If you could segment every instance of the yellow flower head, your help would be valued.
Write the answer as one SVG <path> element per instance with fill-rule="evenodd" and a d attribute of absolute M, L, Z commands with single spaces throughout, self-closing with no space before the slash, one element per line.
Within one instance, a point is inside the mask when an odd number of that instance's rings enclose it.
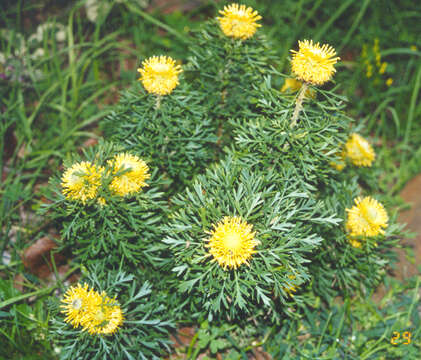
<path fill-rule="evenodd" d="M 60 305 L 64 310 L 60 311 L 66 315 L 65 322 L 70 323 L 73 327 L 77 327 L 83 322 L 87 315 L 89 315 L 97 305 L 98 301 L 101 299 L 97 293 L 92 289 L 88 291 L 88 285 L 86 283 L 82 286 L 78 283 L 77 286 L 71 286 L 64 295 L 63 299 L 60 301 L 66 305 Z"/>
<path fill-rule="evenodd" d="M 331 79 L 335 71 L 334 64 L 341 58 L 335 57 L 336 52 L 330 45 L 325 44 L 320 47 L 319 43 L 313 44 L 313 41 L 303 40 L 305 41 L 299 41 L 299 51 L 291 50 L 293 54 L 291 63 L 292 65 L 292 72 L 296 75 L 298 79 L 315 85 L 321 85 Z"/>
<path fill-rule="evenodd" d="M 139 68 L 138 71 L 141 75 L 139 79 L 148 92 L 158 95 L 165 95 L 170 94 L 179 83 L 178 78 L 178 74 L 182 72 L 181 66 L 176 64 L 174 60 L 170 57 L 164 56 L 154 56 L 142 62 L 143 68 Z"/>
<path fill-rule="evenodd" d="M 226 36 L 235 38 L 245 40 L 252 37 L 261 25 L 256 22 L 262 18 L 257 12 L 250 7 L 234 3 L 224 7 L 224 10 L 220 10 L 219 13 L 224 17 L 217 17 L 217 19 L 223 32 Z"/>
<path fill-rule="evenodd" d="M 337 153 L 337 157 L 338 159 L 336 161 L 330 162 L 330 165 L 336 169 L 337 171 L 341 171 L 345 168 L 346 164 L 345 159 L 346 156 L 344 151 L 339 152 L 341 153 Z"/>
<path fill-rule="evenodd" d="M 348 157 L 354 165 L 359 166 L 363 166 L 367 167 L 371 166 L 375 158 L 375 153 L 373 149 L 369 143 L 362 137 L 359 134 L 353 133 L 348 140 L 345 145 L 345 151 L 346 157 Z"/>
<path fill-rule="evenodd" d="M 249 265 L 248 261 L 255 252 L 254 247 L 260 243 L 259 241 L 254 239 L 255 232 L 252 232 L 252 226 L 238 217 L 229 217 L 227 216 L 220 222 L 212 226 L 215 228 L 208 234 L 212 234 L 211 238 L 206 241 L 210 242 L 205 246 L 211 249 L 209 251 L 213 256 L 214 258 L 224 270 L 228 267 L 231 268 L 236 268 L 245 262 L 248 266 Z"/>
<path fill-rule="evenodd" d="M 355 205 L 350 209 L 346 209 L 348 216 L 346 224 L 346 228 L 351 236 L 376 236 L 380 234 L 384 234 L 383 228 L 387 228 L 388 217 L 387 213 L 382 204 L 370 197 L 357 197 L 355 200 Z"/>
<path fill-rule="evenodd" d="M 298 287 L 294 285 L 292 285 L 284 288 L 284 289 L 288 294 L 290 297 L 294 297 L 294 293 L 296 293 L 298 289 Z M 297 278 L 293 275 L 288 275 L 288 278 L 291 280 L 293 280 Z"/>
<path fill-rule="evenodd" d="M 349 240 L 350 245 L 356 248 L 361 248 L 362 244 L 361 241 L 358 240 L 351 237 L 347 240 Z"/>
<path fill-rule="evenodd" d="M 75 163 L 72 167 L 67 169 L 63 175 L 61 181 L 63 195 L 65 195 L 68 200 L 80 200 L 84 203 L 88 200 L 96 197 L 98 188 L 101 184 L 101 175 L 104 169 L 88 162 L 81 162 L 79 163 Z"/>
<path fill-rule="evenodd" d="M 88 331 L 91 335 L 96 334 L 113 334 L 122 325 L 124 318 L 123 313 L 120 306 L 115 299 L 110 299 L 104 291 L 101 295 L 101 302 L 97 304 L 96 308 L 92 311 L 83 319 L 81 323 L 83 327 L 83 331 Z"/>
<path fill-rule="evenodd" d="M 115 174 L 124 170 L 129 170 L 122 174 L 114 177 L 110 185 L 110 189 L 117 194 L 121 196 L 129 195 L 138 192 L 143 187 L 148 186 L 145 181 L 150 178 L 149 169 L 145 162 L 136 156 L 126 153 L 120 153 L 114 157 L 114 159 L 109 161 L 109 164 L 114 166 L 113 174 Z"/>
<path fill-rule="evenodd" d="M 82 286 L 80 284 L 69 288 L 61 301 L 66 305 L 60 305 L 63 308 L 62 313 L 66 314 L 65 322 L 69 323 L 76 329 L 80 324 L 83 331 L 87 331 L 91 334 L 113 334 L 122 324 L 124 319 L 122 310 L 116 300 L 108 297 L 105 292 L 99 293 L 93 289 L 89 290 L 87 283 Z"/>

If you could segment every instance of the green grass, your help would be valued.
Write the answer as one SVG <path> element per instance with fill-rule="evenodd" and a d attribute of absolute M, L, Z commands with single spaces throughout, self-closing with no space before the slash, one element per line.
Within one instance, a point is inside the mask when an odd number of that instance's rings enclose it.
<path fill-rule="evenodd" d="M 0 80 L 1 117 L 0 130 L 1 177 L 0 194 L 0 318 L 5 321 L 7 330 L 0 330 L 0 344 L 7 344 L 7 352 L 23 359 L 33 353 L 45 358 L 55 353 L 47 340 L 33 333 L 45 335 L 48 324 L 48 312 L 44 305 L 45 296 L 53 291 L 56 285 L 29 274 L 22 264 L 20 255 L 24 249 L 51 231 L 49 224 L 35 214 L 42 201 L 48 177 L 57 172 L 67 154 L 86 145 L 85 141 L 100 138 L 99 124 L 117 100 L 119 90 L 127 87 L 137 78 L 136 69 L 142 59 L 154 54 L 168 54 L 185 61 L 188 33 L 223 5 L 212 1 L 203 1 L 200 6 L 186 13 L 176 12 L 164 15 L 158 11 L 150 13 L 133 0 L 115 4 L 106 15 L 95 23 L 88 21 L 83 10 L 84 2 L 73 3 L 58 0 L 44 1 L 6 1 L 1 4 L 0 28 L 7 29 L 0 37 L 0 50 L 6 62 L 0 65 L 0 71 L 6 78 Z M 288 72 L 289 49 L 294 48 L 298 39 L 310 38 L 329 43 L 337 49 L 342 60 L 335 79 L 349 100 L 347 111 L 357 120 L 366 124 L 369 134 L 375 138 L 381 187 L 392 203 L 398 203 L 396 196 L 408 180 L 421 171 L 421 128 L 418 120 L 421 115 L 421 39 L 421 15 L 415 2 L 408 0 L 398 2 L 382 1 L 323 0 L 275 1 L 243 1 L 255 8 L 263 15 L 264 31 L 273 42 L 279 59 L 277 70 Z M 385 354 L 385 359 L 406 358 L 419 349 L 420 326 L 416 308 L 419 279 L 402 284 L 391 281 L 389 292 L 380 305 L 359 299 L 346 299 L 344 306 L 332 303 L 332 311 L 327 314 L 316 308 L 305 316 L 301 329 L 287 326 L 272 332 L 262 344 L 276 358 L 292 351 L 288 358 L 332 359 L 342 353 L 353 359 L 376 359 Z M 363 44 L 372 49 L 375 37 L 379 39 L 381 59 L 389 64 L 385 73 L 368 78 L 361 55 Z M 252 345 L 238 345 L 228 334 L 218 333 L 213 337 L 222 341 L 218 344 L 235 358 L 250 353 Z M 61 42 L 54 31 L 46 31 L 40 41 L 32 44 L 28 41 L 39 25 L 48 21 L 60 25 L 66 37 Z M 390 345 L 392 331 L 401 331 L 412 330 L 418 345 Z M 13 278 L 19 274 L 24 277 L 22 293 L 13 288 Z M 199 352 L 193 345 L 185 351 L 194 358 Z M 29 347 L 22 347 L 22 339 L 31 339 Z M 42 49 L 38 58 L 29 56 L 37 49 Z M 202 334 L 204 347 L 213 345 Z M 26 39 L 26 52 L 22 55 L 22 39 Z M 391 87 L 384 84 L 388 77 L 394 79 Z M 352 336 L 356 338 L 352 346 L 347 346 Z M 41 6 L 48 3 L 47 11 Z"/>

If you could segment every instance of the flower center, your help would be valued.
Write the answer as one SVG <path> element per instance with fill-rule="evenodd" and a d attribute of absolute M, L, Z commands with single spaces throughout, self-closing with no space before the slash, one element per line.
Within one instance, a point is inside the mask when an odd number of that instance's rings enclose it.
<path fill-rule="evenodd" d="M 373 207 L 368 207 L 366 211 L 367 220 L 370 222 L 374 223 L 376 221 L 378 214 L 377 210 Z"/>
<path fill-rule="evenodd" d="M 102 322 L 106 320 L 106 317 L 103 311 L 101 310 L 100 310 L 96 312 L 95 316 L 95 320 L 99 321 L 97 322 Z"/>
<path fill-rule="evenodd" d="M 77 298 L 72 301 L 72 305 L 73 309 L 78 310 L 81 308 L 82 304 L 82 300 L 79 298 Z"/>
<path fill-rule="evenodd" d="M 169 64 L 163 63 L 155 63 L 152 68 L 155 73 L 159 76 L 163 76 L 170 71 L 170 67 Z"/>
<path fill-rule="evenodd" d="M 240 248 L 241 246 L 241 235 L 236 232 L 229 232 L 225 237 L 224 242 L 226 247 L 229 251 L 234 252 Z"/>
<path fill-rule="evenodd" d="M 69 183 L 72 185 L 79 183 L 83 182 L 82 181 L 81 176 L 77 174 L 77 171 L 73 171 L 69 177 Z"/>
<path fill-rule="evenodd" d="M 369 144 L 365 142 L 360 142 L 359 145 L 359 150 L 364 153 L 364 152 L 367 153 L 369 152 L 370 148 L 369 149 Z"/>

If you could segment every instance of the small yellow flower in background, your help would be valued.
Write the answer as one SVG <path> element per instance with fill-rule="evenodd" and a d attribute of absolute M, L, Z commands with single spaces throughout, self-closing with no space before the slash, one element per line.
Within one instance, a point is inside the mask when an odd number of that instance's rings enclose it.
<path fill-rule="evenodd" d="M 206 241 L 210 242 L 205 246 L 209 248 L 209 252 L 224 270 L 228 268 L 236 268 L 245 263 L 249 265 L 248 261 L 255 252 L 254 247 L 261 243 L 259 241 L 254 239 L 255 232 L 252 232 L 252 226 L 238 217 L 231 217 L 227 216 L 220 222 L 213 225 L 214 229 L 208 234 L 212 234 L 211 238 Z"/>
<path fill-rule="evenodd" d="M 114 157 L 114 159 L 109 161 L 109 164 L 114 166 L 113 174 L 115 174 L 123 170 L 129 170 L 122 174 L 114 177 L 110 185 L 110 189 L 117 194 L 121 196 L 130 195 L 137 192 L 144 187 L 149 185 L 144 181 L 150 178 L 149 169 L 146 163 L 138 157 L 127 153 L 120 153 Z"/>
<path fill-rule="evenodd" d="M 410 50 L 415 51 L 419 50 L 417 48 L 417 47 L 418 46 L 412 45 L 410 46 Z"/>
<path fill-rule="evenodd" d="M 290 297 L 294 297 L 294 293 L 297 292 L 298 288 L 297 286 L 291 285 L 292 286 L 286 287 L 283 289 L 287 292 Z M 288 275 L 288 278 L 292 280 L 294 280 L 296 277 L 293 275 Z"/>
<path fill-rule="evenodd" d="M 369 142 L 359 135 L 360 134 L 353 133 L 348 140 L 345 145 L 345 154 L 347 158 L 349 158 L 354 165 L 367 167 L 371 166 L 375 158 L 375 153 Z"/>
<path fill-rule="evenodd" d="M 224 10 L 220 10 L 219 13 L 224 17 L 217 17 L 217 19 L 223 32 L 226 36 L 235 38 L 245 40 L 252 37 L 256 32 L 258 27 L 261 27 L 261 24 L 255 23 L 262 18 L 258 13 L 250 7 L 245 8 L 247 6 L 234 3 L 224 7 Z"/>
<path fill-rule="evenodd" d="M 392 78 L 388 78 L 386 81 L 386 84 L 389 88 L 393 83 L 393 79 Z"/>
<path fill-rule="evenodd" d="M 338 154 L 338 161 L 336 161 L 330 162 L 330 165 L 336 169 L 336 170 L 341 171 L 345 168 L 346 164 L 345 159 L 345 152 L 343 151 Z"/>
<path fill-rule="evenodd" d="M 350 245 L 356 248 L 361 248 L 362 244 L 361 241 L 355 239 L 351 237 L 347 240 L 349 240 Z"/>
<path fill-rule="evenodd" d="M 300 90 L 303 84 L 302 82 L 297 80 L 293 78 L 286 78 L 283 87 L 281 88 L 281 92 L 296 92 Z M 316 92 L 312 89 L 308 88 L 305 92 L 305 97 L 314 99 L 316 96 Z"/>
<path fill-rule="evenodd" d="M 314 85 L 321 85 L 330 80 L 335 72 L 334 64 L 341 58 L 335 57 L 336 51 L 330 46 L 326 44 L 320 46 L 319 43 L 313 44 L 313 41 L 303 40 L 305 41 L 299 41 L 299 51 L 291 50 L 293 54 L 291 62 L 292 66 L 292 71 L 298 79 Z"/>
<path fill-rule="evenodd" d="M 106 201 L 103 197 L 99 197 L 97 200 L 98 205 L 101 207 L 105 206 L 106 205 Z"/>
<path fill-rule="evenodd" d="M 82 285 L 78 284 L 75 286 L 71 286 L 65 294 L 61 302 L 65 304 L 60 306 L 65 309 L 60 311 L 68 316 L 63 320 L 71 325 L 75 328 L 82 326 L 82 331 L 87 331 L 91 334 L 112 334 L 122 325 L 124 318 L 123 313 L 116 299 L 110 299 L 105 292 L 99 293 L 93 289 L 89 290 L 87 284 Z"/>
<path fill-rule="evenodd" d="M 68 200 L 81 200 L 84 204 L 87 200 L 96 198 L 97 191 L 101 184 L 101 175 L 104 169 L 88 162 L 79 162 L 81 163 L 76 163 L 66 170 L 61 178 L 62 192 Z"/>
<path fill-rule="evenodd" d="M 351 209 L 346 209 L 348 216 L 346 224 L 346 228 L 351 236 L 376 236 L 380 234 L 384 234 L 384 228 L 387 228 L 388 217 L 387 213 L 382 204 L 370 197 L 358 197 L 354 200 L 355 204 Z"/>
<path fill-rule="evenodd" d="M 367 78 L 371 78 L 373 74 L 373 66 L 371 64 L 367 64 L 367 68 L 366 75 Z"/>
<path fill-rule="evenodd" d="M 380 74 L 384 74 L 386 70 L 387 66 L 387 62 L 383 62 L 380 67 L 379 72 Z"/>
<path fill-rule="evenodd" d="M 178 76 L 182 71 L 181 66 L 176 64 L 175 60 L 170 57 L 164 56 L 154 56 L 142 62 L 143 68 L 139 68 L 138 71 L 141 75 L 139 79 L 148 92 L 158 95 L 165 95 L 170 94 L 179 83 Z"/>

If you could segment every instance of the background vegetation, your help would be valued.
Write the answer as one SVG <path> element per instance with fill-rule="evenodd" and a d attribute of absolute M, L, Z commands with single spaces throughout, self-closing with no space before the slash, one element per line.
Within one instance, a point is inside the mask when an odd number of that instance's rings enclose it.
<path fill-rule="evenodd" d="M 167 54 L 185 62 L 187 42 L 191 32 L 204 20 L 214 16 L 224 1 L 150 1 L 146 0 L 88 1 L 43 0 L 39 1 L 6 0 L 1 2 L 0 29 L 0 155 L 0 225 L 0 358 L 53 358 L 57 356 L 48 339 L 49 307 L 44 298 L 80 269 L 73 267 L 71 261 L 47 251 L 41 252 L 52 260 L 51 271 L 40 272 L 37 262 L 31 262 L 28 252 L 32 245 L 54 238 L 56 234 L 44 217 L 36 216 L 36 211 L 45 201 L 48 177 L 56 173 L 70 152 L 92 145 L 101 135 L 101 121 L 110 113 L 121 91 L 136 81 L 139 62 L 153 54 Z M 262 29 L 276 46 L 273 50 L 280 61 L 273 65 L 278 71 L 289 72 L 288 52 L 299 39 L 309 38 L 333 45 L 341 58 L 335 79 L 348 99 L 347 112 L 364 125 L 375 139 L 380 170 L 378 176 L 382 191 L 397 211 L 405 207 L 398 194 L 407 181 L 421 170 L 421 95 L 421 14 L 415 1 L 328 0 L 272 1 L 242 1 L 258 10 L 262 17 Z M 244 344 L 226 329 L 216 329 L 203 322 L 189 345 L 173 350 L 181 358 L 194 358 L 203 351 L 210 357 L 224 351 L 224 358 L 247 358 L 262 348 L 276 358 L 349 359 L 415 359 L 420 348 L 419 277 L 402 283 L 388 279 L 386 296 L 375 304 L 367 293 L 367 299 L 349 298 L 342 304 L 333 302 L 329 313 L 318 307 L 316 298 L 314 311 L 307 314 L 298 328 L 288 324 L 276 329 L 269 329 L 266 336 L 251 344 Z M 406 346 L 402 336 L 394 346 L 390 342 L 394 332 L 412 332 L 412 343 Z"/>

